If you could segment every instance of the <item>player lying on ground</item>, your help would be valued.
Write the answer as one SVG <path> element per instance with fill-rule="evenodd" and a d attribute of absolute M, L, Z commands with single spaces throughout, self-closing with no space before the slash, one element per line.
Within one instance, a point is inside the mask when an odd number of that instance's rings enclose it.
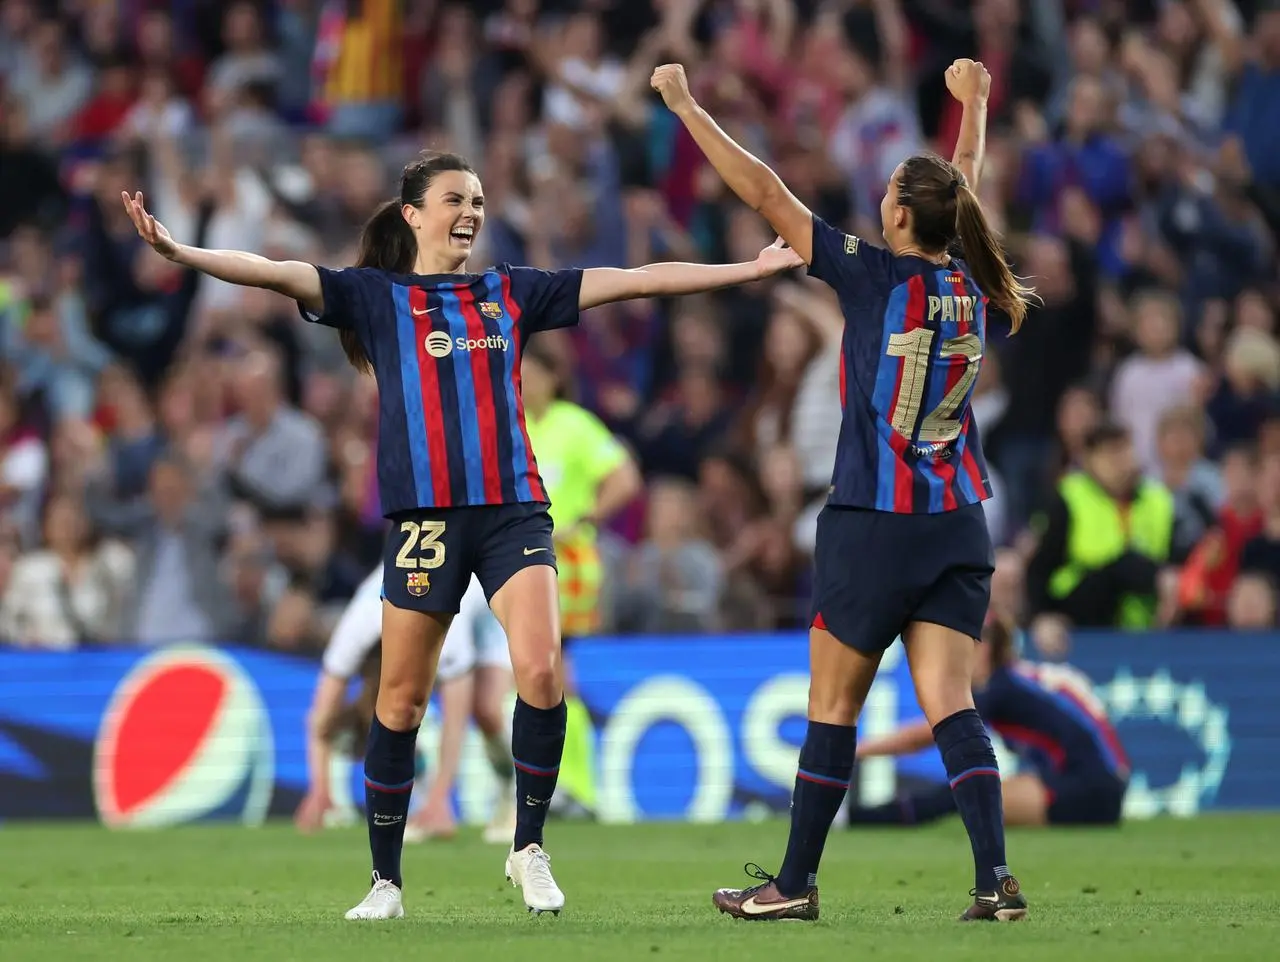
<path fill-rule="evenodd" d="M 308 791 L 295 816 L 295 824 L 305 833 L 321 828 L 333 802 L 329 784 L 332 754 L 337 743 L 347 736 L 361 755 L 376 701 L 378 686 L 382 569 L 378 568 L 362 583 L 344 611 L 325 650 L 322 668 L 308 717 Z M 441 652 L 436 682 L 441 704 L 440 752 L 427 799 L 442 793 L 447 807 L 467 722 L 473 714 L 485 740 L 487 753 L 502 788 L 484 839 L 505 843 L 510 836 L 514 810 L 510 788 L 514 773 L 505 721 L 500 711 L 505 692 L 499 693 L 491 710 L 474 701 L 477 672 L 508 676 L 505 646 L 479 640 L 489 615 L 479 583 L 474 578 L 451 625 Z M 354 703 L 347 704 L 347 693 L 351 680 L 358 676 L 364 681 Z"/>
<path fill-rule="evenodd" d="M 296 300 L 305 318 L 336 328 L 351 364 L 375 375 L 379 390 L 378 474 L 380 503 L 391 524 L 384 554 L 381 678 L 365 759 L 367 821 L 374 885 L 351 915 L 371 920 L 402 916 L 401 857 L 406 816 L 414 780 L 415 743 L 447 627 L 473 574 L 507 636 L 517 691 L 512 727 L 518 823 L 504 869 L 531 911 L 560 911 L 565 901 L 542 845 L 548 806 L 554 793 L 563 751 L 566 716 L 554 544 L 546 494 L 524 423 L 520 377 L 520 350 L 533 333 L 576 324 L 582 309 L 625 299 L 695 293 L 752 281 L 796 267 L 801 260 L 779 243 L 764 250 L 754 262 L 729 265 L 657 264 L 635 269 L 540 270 L 504 265 L 479 273 L 468 272 L 468 258 L 486 217 L 481 182 L 470 164 L 456 155 L 437 153 L 405 166 L 397 198 L 382 205 L 363 229 L 357 267 L 334 271 L 297 261 L 277 262 L 246 252 L 204 250 L 178 244 L 145 208 L 141 193 L 121 198 L 141 237 L 170 261 L 228 282 L 274 290 Z"/>
<path fill-rule="evenodd" d="M 651 81 L 729 187 L 763 216 L 809 266 L 809 273 L 834 287 L 845 318 L 840 377 L 843 412 L 831 492 L 818 523 L 810 648 L 809 722 L 795 783 L 788 848 L 777 878 L 749 863 L 760 884 L 715 892 L 715 907 L 738 918 L 815 920 L 819 913 L 817 873 L 827 834 L 849 786 L 855 751 L 855 725 L 885 649 L 901 634 L 920 703 L 946 767 L 975 857 L 974 899 L 962 919 L 1014 920 L 1026 915 L 1026 902 L 1006 863 L 999 776 L 995 755 L 972 696 L 974 649 L 988 607 L 993 552 L 981 502 L 991 494 L 970 401 L 984 351 L 988 299 L 1019 327 L 1029 293 L 1012 274 L 975 193 L 982 160 L 989 75 L 981 65 L 962 59 L 946 71 L 946 85 L 964 108 L 954 163 L 929 154 L 909 157 L 893 173 L 880 209 L 886 250 L 835 229 L 810 212 L 768 167 L 737 145 L 691 97 L 682 66 L 659 66 Z"/>
<path fill-rule="evenodd" d="M 1130 770 L 1124 748 L 1085 676 L 1068 666 L 1019 661 L 1012 627 L 993 620 L 987 627 L 975 667 L 975 705 L 983 720 L 1003 738 L 1027 769 L 1002 779 L 1004 823 L 1011 826 L 1084 825 L 1119 824 Z M 943 785 L 934 790 L 917 792 L 881 806 L 852 808 L 848 814 L 851 826 L 874 824 L 924 825 L 957 811 L 951 786 Z M 932 734 L 926 720 L 856 746 L 858 758 L 912 754 L 931 744 Z"/>

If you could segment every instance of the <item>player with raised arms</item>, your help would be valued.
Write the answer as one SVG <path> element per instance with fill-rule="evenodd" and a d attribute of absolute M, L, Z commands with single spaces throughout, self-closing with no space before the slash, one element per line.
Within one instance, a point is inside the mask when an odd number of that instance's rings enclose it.
<path fill-rule="evenodd" d="M 819 521 L 811 628 L 808 725 L 794 788 L 789 843 L 777 877 L 749 863 L 747 869 L 761 884 L 715 892 L 715 907 L 740 919 L 818 919 L 817 872 L 828 831 L 849 787 L 855 752 L 855 725 L 885 650 L 901 635 L 919 700 L 945 765 L 975 857 L 974 899 L 962 919 L 1014 920 L 1026 916 L 1026 901 L 1006 863 L 999 773 L 991 743 L 972 696 L 974 646 L 981 633 L 990 594 L 993 552 L 981 502 L 991 494 L 970 401 L 984 351 L 988 299 L 1020 326 L 1031 294 L 1009 269 L 975 192 L 982 163 L 989 75 L 980 63 L 959 59 L 946 72 L 946 86 L 964 107 L 954 163 L 932 155 L 914 155 L 896 167 L 880 207 L 885 249 L 832 227 L 805 207 L 770 168 L 735 143 L 691 97 L 682 66 L 664 64 L 653 73 L 652 83 L 729 187 L 763 216 L 821 280 L 836 290 L 845 319 L 840 372 L 842 419 L 831 491 Z"/>
<path fill-rule="evenodd" d="M 1008 826 L 1113 825 L 1120 823 L 1131 768 L 1122 744 L 1086 677 L 1068 665 L 1022 661 L 1018 657 L 1012 626 L 999 619 L 991 619 L 984 633 L 974 674 L 975 706 L 983 719 L 1019 757 L 1022 765 L 1002 782 L 1004 824 Z M 925 790 L 882 805 L 852 808 L 849 813 L 850 825 L 923 825 L 956 812 L 955 799 L 948 785 Z M 905 755 L 924 749 L 933 739 L 926 720 L 857 745 L 857 758 Z"/>
<path fill-rule="evenodd" d="M 378 481 L 383 513 L 392 520 L 384 556 L 381 680 L 365 758 L 366 812 L 373 866 L 373 888 L 348 917 L 381 920 L 402 916 L 401 852 L 414 770 L 414 747 L 446 630 L 473 573 L 480 579 L 492 610 L 507 636 L 517 691 L 512 727 L 518 823 L 504 869 L 532 912 L 560 911 L 565 902 L 541 842 L 563 750 L 565 719 L 555 557 L 548 501 L 524 424 L 519 361 L 523 344 L 536 332 L 576 324 L 581 309 L 626 299 L 695 293 L 753 281 L 800 265 L 799 257 L 778 242 L 752 262 L 726 265 L 666 263 L 631 269 L 603 268 L 548 271 L 506 265 L 468 273 L 468 258 L 486 216 L 480 180 L 466 159 L 437 152 L 406 165 L 397 198 L 380 206 L 363 229 L 357 267 L 337 271 L 297 261 L 276 262 L 252 253 L 206 250 L 178 244 L 145 208 L 142 194 L 121 196 L 139 234 L 163 257 L 226 282 L 274 290 L 296 300 L 305 318 L 336 328 L 351 364 L 376 376 L 379 389 Z"/>

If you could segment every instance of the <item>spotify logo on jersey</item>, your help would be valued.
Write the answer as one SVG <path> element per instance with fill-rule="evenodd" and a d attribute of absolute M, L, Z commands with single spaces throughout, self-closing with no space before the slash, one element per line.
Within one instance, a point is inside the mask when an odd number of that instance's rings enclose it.
<path fill-rule="evenodd" d="M 448 356 L 453 350 L 453 340 L 449 333 L 444 331 L 433 331 L 425 337 L 425 348 L 430 357 L 441 358 Z"/>

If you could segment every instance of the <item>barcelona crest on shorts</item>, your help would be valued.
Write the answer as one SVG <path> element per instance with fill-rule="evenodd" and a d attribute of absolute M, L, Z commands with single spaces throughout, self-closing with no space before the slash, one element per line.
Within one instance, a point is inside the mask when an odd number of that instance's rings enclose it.
<path fill-rule="evenodd" d="M 416 597 L 421 597 L 427 594 L 430 589 L 429 573 L 425 571 L 413 571 L 407 573 L 406 589 L 411 596 Z"/>
<path fill-rule="evenodd" d="M 503 316 L 503 310 L 501 304 L 495 301 L 483 301 L 478 303 L 478 308 L 481 314 L 490 319 L 497 319 Z"/>

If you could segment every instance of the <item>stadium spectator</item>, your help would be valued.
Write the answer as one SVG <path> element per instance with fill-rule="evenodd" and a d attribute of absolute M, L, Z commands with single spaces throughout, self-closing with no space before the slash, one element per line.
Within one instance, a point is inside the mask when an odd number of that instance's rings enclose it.
<path fill-rule="evenodd" d="M 698 535 L 697 503 L 693 487 L 685 480 L 666 478 L 655 481 L 651 486 L 647 523 L 647 536 L 628 561 L 626 571 L 618 573 L 620 583 L 616 600 L 618 627 L 624 631 L 650 633 L 713 631 L 718 624 L 720 591 L 722 576 L 720 561 L 711 545 Z"/>
<path fill-rule="evenodd" d="M 1248 631 L 1274 630 L 1277 623 L 1277 606 L 1276 593 L 1271 578 L 1262 574 L 1251 573 L 1242 576 L 1233 584 L 1227 607 L 1229 627 L 1235 630 Z"/>
<path fill-rule="evenodd" d="M 214 641 L 224 637 L 241 637 L 231 631 L 236 627 L 225 596 L 225 582 L 220 578 L 218 544 L 227 520 L 225 501 L 207 477 L 196 479 L 190 465 L 179 456 L 170 454 L 152 464 L 149 481 L 151 514 L 141 526 L 132 543 L 138 560 L 132 586 L 134 596 L 125 607 L 130 616 L 123 634 L 145 645 L 178 641 Z"/>
<path fill-rule="evenodd" d="M 123 613 L 123 601 L 134 573 L 132 553 L 120 543 L 97 540 L 78 498 L 72 495 L 56 495 L 46 504 L 43 523 L 43 548 L 25 555 L 14 564 L 0 607 L 0 636 L 22 645 L 63 650 L 92 642 L 119 641 Z"/>
<path fill-rule="evenodd" d="M 1174 524 L 1174 499 L 1160 483 L 1140 476 L 1128 431 L 1111 421 L 1096 426 L 1087 437 L 1083 469 L 1068 473 L 1059 484 L 1058 495 L 1040 525 L 1039 542 L 1026 571 L 1033 636 L 1057 637 L 1064 621 L 1078 627 L 1118 627 L 1137 631 L 1156 624 L 1158 587 L 1162 568 L 1168 560 Z"/>
<path fill-rule="evenodd" d="M 0 403 L 3 517 L 36 550 L 43 501 L 79 486 L 96 526 L 141 545 L 140 573 L 152 576 L 157 532 L 148 473 L 163 449 L 198 472 L 210 499 L 245 498 L 272 516 L 251 546 L 204 531 L 196 557 L 197 633 L 308 647 L 353 571 L 373 564 L 383 524 L 373 487 L 377 398 L 347 372 L 334 337 L 297 319 L 292 305 L 187 275 L 140 249 L 119 205 L 119 190 L 140 183 L 180 241 L 346 265 L 364 215 L 392 192 L 392 172 L 423 146 L 461 148 L 484 170 L 489 218 L 477 259 L 557 266 L 750 257 L 769 240 L 759 216 L 735 202 L 646 84 L 653 65 L 672 58 L 687 63 L 700 96 L 827 221 L 858 232 L 874 217 L 885 167 L 924 142 L 949 155 L 957 118 L 937 80 L 937 63 L 977 53 L 994 76 L 984 201 L 1018 264 L 1044 297 L 1016 338 L 992 336 L 974 404 L 998 497 L 986 506 L 994 536 L 1028 557 L 1027 521 L 1053 504 L 1062 473 L 1082 468 L 1085 438 L 1105 409 L 1131 429 L 1143 465 L 1174 492 L 1176 517 L 1170 561 L 1183 564 L 1180 619 L 1222 625 L 1242 546 L 1257 531 L 1241 446 L 1280 449 L 1280 365 L 1275 278 L 1280 218 L 1279 8 L 1273 3 L 866 2 L 843 4 L 495 0 L 477 4 L 351 0 L 320 4 L 12 3 L 3 4 L 0 45 L 0 348 L 15 370 Z M 567 394 L 633 443 L 646 478 L 698 479 L 699 514 L 716 558 L 717 605 L 755 628 L 789 623 L 804 606 L 814 516 L 825 495 L 835 431 L 839 327 L 799 277 L 668 303 L 641 301 L 596 310 L 588 324 L 553 342 L 573 373 Z M 626 571 L 642 537 L 643 504 L 617 518 L 603 544 L 609 571 Z M 279 472 L 228 446 L 273 405 L 297 429 L 240 443 L 284 459 Z M 266 350 L 281 372 L 259 399 L 247 399 L 244 364 Z M 334 563 L 316 565 L 298 530 L 317 523 Z M 800 509 L 781 455 L 789 448 L 799 462 Z M 742 546 L 770 527 L 769 558 Z M 238 581 L 249 601 L 220 611 Z M 1225 474 L 1220 512 L 1212 473 Z"/>

